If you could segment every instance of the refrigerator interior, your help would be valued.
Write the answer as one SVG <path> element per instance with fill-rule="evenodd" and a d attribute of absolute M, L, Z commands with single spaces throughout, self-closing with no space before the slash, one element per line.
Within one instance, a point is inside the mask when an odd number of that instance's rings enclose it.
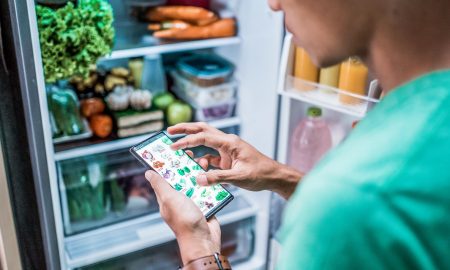
<path fill-rule="evenodd" d="M 47 174 L 51 192 L 43 199 L 51 202 L 55 229 L 57 254 L 49 254 L 49 258 L 59 263 L 59 269 L 77 269 L 104 263 L 110 265 L 121 264 L 122 258 L 131 265 L 152 263 L 152 256 L 148 261 L 140 262 L 141 256 L 134 256 L 139 252 L 153 255 L 155 251 L 174 250 L 174 235 L 160 217 L 154 195 L 142 176 L 145 169 L 127 153 L 129 147 L 147 138 L 148 134 L 125 138 L 85 139 L 75 142 L 54 144 L 52 140 L 40 52 L 35 12 L 35 1 L 29 0 L 26 5 L 30 16 L 29 26 L 31 30 L 39 99 L 33 106 L 39 106 L 43 121 L 41 128 L 46 136 L 42 145 L 47 157 Z M 161 54 L 165 61 L 177 54 L 200 50 L 213 52 L 227 59 L 236 65 L 235 77 L 239 84 L 236 96 L 237 105 L 232 117 L 213 121 L 208 124 L 231 133 L 236 133 L 267 155 L 274 157 L 277 114 L 277 101 L 276 86 L 282 41 L 284 33 L 282 15 L 273 13 L 264 1 L 253 0 L 245 1 L 212 0 L 212 5 L 219 13 L 235 15 L 238 25 L 238 36 L 226 38 L 180 42 L 160 42 L 149 35 L 142 24 L 138 24 L 128 17 L 128 1 L 111 0 L 114 9 L 117 38 L 113 52 L 98 62 L 106 64 L 123 62 L 127 59 L 153 54 Z M 234 254 L 234 269 L 265 269 L 268 249 L 270 192 L 255 193 L 232 188 L 235 200 L 217 215 L 224 229 L 224 249 Z M 171 257 L 171 252 L 161 252 Z M 167 245 L 168 249 L 156 248 Z"/>

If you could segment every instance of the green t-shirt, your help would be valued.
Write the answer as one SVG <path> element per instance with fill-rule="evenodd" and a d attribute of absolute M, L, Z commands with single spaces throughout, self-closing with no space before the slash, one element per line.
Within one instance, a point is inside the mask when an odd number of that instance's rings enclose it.
<path fill-rule="evenodd" d="M 309 175 L 302 180 L 288 204 L 284 219 L 284 224 L 279 234 L 282 245 L 278 268 L 283 270 L 336 269 L 409 269 L 450 269 L 450 70 L 431 73 L 406 84 L 386 96 L 358 125 L 346 141 L 328 154 Z"/>

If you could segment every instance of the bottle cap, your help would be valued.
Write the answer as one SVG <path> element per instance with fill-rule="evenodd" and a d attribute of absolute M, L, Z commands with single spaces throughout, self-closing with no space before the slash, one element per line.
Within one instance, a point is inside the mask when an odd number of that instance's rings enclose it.
<path fill-rule="evenodd" d="M 322 110 L 320 108 L 316 107 L 310 107 L 309 109 L 308 107 L 307 115 L 311 117 L 320 117 L 322 114 Z"/>

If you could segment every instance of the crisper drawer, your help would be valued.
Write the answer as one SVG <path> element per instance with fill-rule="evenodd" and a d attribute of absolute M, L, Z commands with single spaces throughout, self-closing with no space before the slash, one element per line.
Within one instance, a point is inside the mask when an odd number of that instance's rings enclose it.
<path fill-rule="evenodd" d="M 170 242 L 117 258 L 93 265 L 80 268 L 78 269 L 95 270 L 156 270 L 177 269 L 181 264 L 178 247 L 176 241 L 170 241 Z M 222 254 L 228 256 L 232 264 L 237 264 L 251 258 L 253 253 L 254 243 L 254 235 L 255 225 L 254 218 L 249 218 L 244 220 L 226 225 L 222 227 Z"/>
<path fill-rule="evenodd" d="M 112 152 L 65 160 L 57 163 L 59 178 L 59 187 L 64 225 L 66 235 L 71 235 L 101 227 L 158 211 L 156 198 L 149 184 L 144 177 L 145 168 L 126 150 Z"/>

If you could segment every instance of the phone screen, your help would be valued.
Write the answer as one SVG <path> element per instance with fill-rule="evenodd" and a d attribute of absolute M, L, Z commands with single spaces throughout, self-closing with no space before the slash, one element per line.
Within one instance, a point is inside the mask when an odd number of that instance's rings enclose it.
<path fill-rule="evenodd" d="M 188 197 L 193 200 L 207 218 L 212 216 L 233 199 L 233 195 L 219 184 L 210 186 L 201 186 L 197 184 L 196 177 L 201 173 L 206 172 L 195 161 L 186 154 L 184 150 L 173 151 L 170 146 L 173 142 L 164 132 L 160 132 L 143 142 L 131 148 L 131 151 L 134 155 L 153 169 L 165 179 L 176 190 L 183 193 Z"/>

